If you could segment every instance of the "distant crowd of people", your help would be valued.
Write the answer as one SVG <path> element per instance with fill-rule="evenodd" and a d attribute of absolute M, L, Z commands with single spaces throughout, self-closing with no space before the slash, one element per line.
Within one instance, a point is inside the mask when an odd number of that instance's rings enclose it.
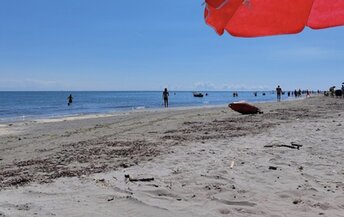
<path fill-rule="evenodd" d="M 330 96 L 335 97 L 333 96 L 339 97 L 343 97 L 344 99 L 344 83 L 343 81 L 341 89 L 336 89 L 335 90 L 336 86 L 330 86 L 329 91 L 325 91 L 324 94 L 326 96 Z M 319 89 L 317 92 L 313 91 L 305 90 L 302 91 L 301 89 L 297 90 L 296 89 L 293 91 L 288 91 L 287 93 L 288 97 L 294 96 L 295 97 L 300 97 L 305 94 L 307 98 L 308 97 L 312 94 L 310 93 L 316 93 L 320 94 L 321 92 Z M 167 88 L 165 88 L 162 94 L 163 102 L 165 108 L 169 107 L 169 100 L 168 102 L 169 94 Z M 281 102 L 282 95 L 286 94 L 284 93 L 280 85 L 279 84 L 276 88 L 276 94 L 278 103 L 280 100 Z M 68 106 L 72 105 L 73 101 L 73 97 L 71 93 L 67 98 L 67 104 Z M 233 97 L 238 97 L 238 92 L 233 92 Z M 257 92 L 254 92 L 254 96 L 257 96 Z M 265 92 L 261 95 L 265 96 Z M 174 95 L 176 94 L 175 92 Z"/>
<path fill-rule="evenodd" d="M 296 90 L 296 89 L 293 91 L 288 91 L 287 93 L 288 97 L 301 97 L 302 95 L 306 95 L 304 96 L 309 97 L 310 95 L 315 93 L 320 94 L 321 92 L 320 90 L 316 91 L 302 90 L 300 89 Z M 279 84 L 276 88 L 277 102 L 281 101 L 282 97 L 285 93 L 282 89 L 280 85 Z M 164 107 L 168 107 L 168 101 L 169 93 L 167 89 L 168 88 L 165 88 L 162 95 L 164 103 Z M 238 92 L 235 91 L 232 93 L 233 97 L 237 97 L 239 96 Z M 344 83 L 343 81 L 342 87 L 342 91 L 344 94 Z M 257 97 L 258 92 L 253 92 L 254 96 Z M 264 96 L 267 94 L 264 92 L 261 94 Z M 335 92 L 333 91 L 332 91 L 333 93 Z"/>
<path fill-rule="evenodd" d="M 312 93 L 313 94 L 318 94 L 323 93 L 319 90 L 315 91 L 296 89 L 293 91 L 288 91 L 287 94 L 288 97 L 302 97 L 300 96 L 310 97 Z M 283 92 L 281 87 L 278 85 L 276 89 L 277 101 L 280 101 L 281 99 L 281 95 L 283 95 L 286 93 L 284 92 Z"/>
<path fill-rule="evenodd" d="M 344 82 L 342 82 L 342 86 L 341 89 L 336 89 L 336 86 L 331 86 L 329 89 L 329 91 L 325 91 L 324 94 L 326 96 L 336 97 L 340 98 L 338 97 L 344 98 Z"/>

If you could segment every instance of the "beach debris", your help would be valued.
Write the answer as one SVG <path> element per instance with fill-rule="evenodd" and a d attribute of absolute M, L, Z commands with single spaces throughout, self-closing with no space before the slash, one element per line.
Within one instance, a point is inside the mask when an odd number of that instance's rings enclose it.
<path fill-rule="evenodd" d="M 291 142 L 291 145 L 295 147 L 299 150 L 301 146 L 302 148 L 303 146 L 303 145 L 295 143 L 296 142 Z"/>
<path fill-rule="evenodd" d="M 264 148 L 268 148 L 279 147 L 284 147 L 292 149 L 296 149 L 299 150 L 303 145 L 298 144 L 293 142 L 291 142 L 291 145 L 279 144 L 277 144 L 265 145 Z"/>
<path fill-rule="evenodd" d="M 108 184 L 108 183 L 105 179 L 101 178 L 103 179 L 97 179 L 95 180 L 97 184 L 101 185 L 102 186 L 107 186 Z"/>
<path fill-rule="evenodd" d="M 235 164 L 235 162 L 234 159 L 231 163 L 230 167 L 232 170 Z"/>
<path fill-rule="evenodd" d="M 284 145 L 275 144 L 273 145 L 267 145 L 263 146 L 266 148 L 281 147 L 285 147 L 293 149 L 297 149 L 297 147 L 289 145 L 286 145 L 282 144 Z"/>
<path fill-rule="evenodd" d="M 27 203 L 25 204 L 16 205 L 16 208 L 19 210 L 26 211 L 30 210 L 30 204 Z"/>
<path fill-rule="evenodd" d="M 109 202 L 114 200 L 114 196 L 109 196 L 111 197 L 108 197 L 107 201 Z"/>
<path fill-rule="evenodd" d="M 119 166 L 123 168 L 127 168 L 131 166 L 130 165 L 123 163 L 122 162 Z"/>
<path fill-rule="evenodd" d="M 302 200 L 301 199 L 297 199 L 293 201 L 293 204 L 297 205 L 298 204 L 302 202 Z"/>
<path fill-rule="evenodd" d="M 154 181 L 154 178 L 153 177 L 143 178 L 134 178 L 130 177 L 130 175 L 128 174 L 123 175 L 125 176 L 125 179 L 129 180 L 131 182 L 147 182 Z"/>
<path fill-rule="evenodd" d="M 30 182 L 31 180 L 31 178 L 30 177 L 22 176 L 15 176 L 5 181 L 1 181 L 3 182 L 1 184 L 5 186 L 22 186 Z"/>
<path fill-rule="evenodd" d="M 277 167 L 273 166 L 269 166 L 269 170 L 277 170 Z"/>

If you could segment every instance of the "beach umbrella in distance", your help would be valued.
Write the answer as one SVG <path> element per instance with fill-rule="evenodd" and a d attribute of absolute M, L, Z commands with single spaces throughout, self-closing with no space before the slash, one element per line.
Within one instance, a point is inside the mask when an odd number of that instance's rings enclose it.
<path fill-rule="evenodd" d="M 214 28 L 219 35 L 223 34 L 225 30 L 233 36 L 244 37 L 251 37 L 299 33 L 307 26 L 313 29 L 320 29 L 344 25 L 344 0 L 205 0 L 205 19 L 206 23 Z"/>

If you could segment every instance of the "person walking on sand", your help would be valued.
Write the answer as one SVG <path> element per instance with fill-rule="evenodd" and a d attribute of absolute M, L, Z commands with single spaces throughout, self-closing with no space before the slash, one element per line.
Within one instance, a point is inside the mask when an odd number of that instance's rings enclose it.
<path fill-rule="evenodd" d="M 164 107 L 167 108 L 168 106 L 168 101 L 169 93 L 166 87 L 163 92 Z"/>
<path fill-rule="evenodd" d="M 277 100 L 278 102 L 281 101 L 281 97 L 282 91 L 281 87 L 278 85 L 277 89 L 276 87 Z"/>
<path fill-rule="evenodd" d="M 342 82 L 342 88 L 341 86 L 342 94 L 342 98 L 344 98 L 344 82 Z"/>
<path fill-rule="evenodd" d="M 67 97 L 68 102 L 68 106 L 70 106 L 72 104 L 73 100 L 73 98 L 71 94 Z"/>

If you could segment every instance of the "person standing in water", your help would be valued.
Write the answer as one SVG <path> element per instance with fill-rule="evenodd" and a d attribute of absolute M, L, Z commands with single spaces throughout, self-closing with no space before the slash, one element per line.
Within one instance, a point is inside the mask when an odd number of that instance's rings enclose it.
<path fill-rule="evenodd" d="M 169 93 L 166 87 L 163 92 L 164 107 L 167 108 L 168 106 L 168 101 Z"/>
<path fill-rule="evenodd" d="M 70 106 L 72 104 L 73 100 L 73 98 L 71 94 L 67 97 L 68 102 L 68 106 Z"/>
<path fill-rule="evenodd" d="M 281 87 L 278 85 L 277 89 L 276 87 L 277 100 L 278 102 L 281 101 L 281 97 L 282 91 Z"/>

